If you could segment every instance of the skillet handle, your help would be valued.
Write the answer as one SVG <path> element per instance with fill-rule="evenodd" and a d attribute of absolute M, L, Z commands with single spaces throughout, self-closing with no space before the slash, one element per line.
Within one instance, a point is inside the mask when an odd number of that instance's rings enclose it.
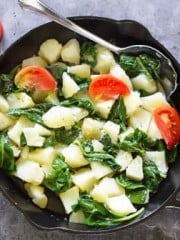
<path fill-rule="evenodd" d="M 172 196 L 171 196 L 169 200 L 166 204 L 166 208 L 175 208 L 173 207 L 178 208 L 180 208 L 180 192 L 176 194 L 175 194 Z"/>

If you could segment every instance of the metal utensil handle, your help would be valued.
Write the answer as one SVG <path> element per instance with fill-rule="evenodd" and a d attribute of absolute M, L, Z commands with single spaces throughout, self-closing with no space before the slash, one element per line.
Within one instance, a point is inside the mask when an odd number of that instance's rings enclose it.
<path fill-rule="evenodd" d="M 21 7 L 24 8 L 37 12 L 44 16 L 48 17 L 50 20 L 54 21 L 71 30 L 75 32 L 77 32 L 81 35 L 95 42 L 100 44 L 109 49 L 113 52 L 115 53 L 119 53 L 120 52 L 120 48 L 116 46 L 115 46 L 101 38 L 86 30 L 77 25 L 70 20 L 57 13 L 56 11 L 52 9 L 44 3 L 38 0 L 18 0 Z"/>

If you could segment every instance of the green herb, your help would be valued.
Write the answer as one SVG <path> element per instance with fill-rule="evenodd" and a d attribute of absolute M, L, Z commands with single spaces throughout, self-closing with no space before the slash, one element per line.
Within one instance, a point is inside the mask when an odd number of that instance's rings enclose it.
<path fill-rule="evenodd" d="M 67 67 L 62 65 L 54 64 L 55 65 L 50 65 L 46 66 L 46 68 L 52 75 L 56 80 L 61 80 L 62 78 L 63 73 L 67 71 Z M 60 83 L 60 81 L 57 82 Z"/>
<path fill-rule="evenodd" d="M 159 79 L 160 77 L 160 61 L 157 59 L 150 56 L 146 54 L 141 54 L 137 56 L 133 56 L 125 54 L 121 54 L 120 57 L 119 62 L 121 66 L 126 72 L 130 78 L 136 77 L 138 75 L 142 73 L 144 74 L 151 79 Z"/>
<path fill-rule="evenodd" d="M 126 177 L 125 173 L 123 173 L 119 174 L 116 178 L 116 182 L 123 187 L 128 190 L 141 189 L 146 187 L 142 184 L 143 183 L 137 181 L 131 180 L 130 179 Z"/>
<path fill-rule="evenodd" d="M 57 143 L 56 139 L 54 135 L 47 137 L 44 142 L 43 147 L 45 148 L 51 146 L 55 146 Z"/>
<path fill-rule="evenodd" d="M 27 145 L 27 143 L 24 133 L 22 132 L 20 136 L 20 146 L 23 147 Z"/>
<path fill-rule="evenodd" d="M 92 66 L 92 68 L 93 66 L 94 68 L 97 63 L 97 50 L 94 44 L 90 42 L 84 42 L 81 47 L 80 55 L 81 57 L 81 62 L 86 63 Z"/>
<path fill-rule="evenodd" d="M 89 85 L 91 81 L 91 79 L 89 78 L 84 78 L 80 77 L 77 75 L 72 73 L 68 73 L 78 85 L 81 90 L 86 89 L 88 89 Z"/>
<path fill-rule="evenodd" d="M 9 140 L 7 136 L 8 135 L 6 135 L 2 133 L 0 135 L 0 169 L 3 169 L 9 171 L 14 171 L 15 169 L 15 161 L 12 148 L 10 146 Z"/>
<path fill-rule="evenodd" d="M 149 190 L 145 189 L 139 189 L 137 190 L 129 191 L 127 194 L 128 197 L 133 204 L 146 204 L 149 196 Z"/>
<path fill-rule="evenodd" d="M 125 131 L 126 129 L 127 122 L 126 121 L 127 117 L 126 112 L 126 108 L 125 106 L 123 97 L 120 97 L 115 103 L 112 108 L 111 112 L 110 113 L 109 120 L 110 120 L 120 125 L 120 129 L 121 131 Z"/>
<path fill-rule="evenodd" d="M 65 191 L 70 187 L 71 183 L 71 177 L 70 170 L 67 164 L 65 163 L 64 158 L 62 155 L 60 155 L 53 161 L 52 166 L 52 170 L 49 175 L 45 178 L 43 182 L 44 186 L 51 190 L 51 191 L 59 193 Z"/>
<path fill-rule="evenodd" d="M 77 125 L 73 125 L 71 129 L 66 130 L 64 127 L 56 129 L 55 132 L 55 136 L 56 142 L 59 142 L 65 144 L 69 144 L 73 142 L 79 135 L 80 131 L 80 129 Z"/>
<path fill-rule="evenodd" d="M 77 204 L 73 205 L 72 208 L 73 212 L 78 212 L 76 211 L 81 210 L 84 214 L 85 218 L 84 223 L 90 226 L 101 227 L 107 227 L 111 225 L 115 225 L 121 222 L 129 221 L 130 220 L 142 214 L 144 210 L 144 208 L 142 208 L 136 212 L 127 216 L 123 217 L 119 217 L 119 216 L 113 214 L 107 210 L 103 204 L 96 201 L 92 199 L 93 198 L 88 195 L 89 194 L 83 193 L 80 196 L 80 197 Z"/>
<path fill-rule="evenodd" d="M 87 110 L 88 110 L 89 113 L 92 114 L 94 113 L 94 105 L 90 99 L 84 98 L 74 99 L 76 98 L 70 98 L 67 100 L 65 100 L 60 103 L 62 107 L 63 106 L 67 107 L 72 106 L 77 106 L 81 108 L 83 108 Z"/>
<path fill-rule="evenodd" d="M 100 138 L 100 142 L 104 145 L 103 146 L 104 151 L 114 156 L 117 154 L 118 149 L 117 145 L 113 144 L 109 135 L 108 134 L 104 134 L 106 135 L 103 135 L 101 139 Z"/>

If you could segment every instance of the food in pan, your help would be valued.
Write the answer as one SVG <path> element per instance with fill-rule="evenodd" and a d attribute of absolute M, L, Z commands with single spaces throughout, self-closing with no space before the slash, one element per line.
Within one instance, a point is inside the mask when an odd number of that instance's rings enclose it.
<path fill-rule="evenodd" d="M 80 43 L 75 39 L 71 39 L 63 45 L 55 39 L 48 39 L 40 45 L 38 53 L 26 59 L 9 73 L 0 75 L 0 121 L 0 168 L 23 181 L 25 190 L 34 203 L 41 208 L 46 208 L 48 201 L 46 189 L 52 191 L 62 203 L 69 220 L 73 222 L 102 227 L 116 224 L 133 219 L 143 213 L 145 205 L 149 202 L 151 195 L 157 192 L 159 185 L 167 176 L 169 165 L 176 160 L 177 145 L 180 138 L 180 118 L 178 113 L 171 103 L 167 101 L 162 87 L 159 82 L 160 74 L 160 61 L 146 54 L 135 56 L 124 54 L 116 57 L 107 49 L 99 45 L 88 42 Z"/>

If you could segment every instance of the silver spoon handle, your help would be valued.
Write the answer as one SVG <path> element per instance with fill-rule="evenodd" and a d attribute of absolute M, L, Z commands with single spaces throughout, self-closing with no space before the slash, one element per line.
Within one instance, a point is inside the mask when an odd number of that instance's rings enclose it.
<path fill-rule="evenodd" d="M 21 7 L 29 10 L 34 11 L 42 15 L 47 17 L 51 20 L 56 22 L 69 29 L 75 32 L 77 32 L 81 35 L 107 48 L 113 52 L 118 54 L 120 52 L 120 48 L 116 46 L 115 46 L 101 38 L 86 30 L 77 25 L 70 20 L 57 13 L 57 12 L 48 6 L 44 3 L 39 0 L 18 0 Z"/>

